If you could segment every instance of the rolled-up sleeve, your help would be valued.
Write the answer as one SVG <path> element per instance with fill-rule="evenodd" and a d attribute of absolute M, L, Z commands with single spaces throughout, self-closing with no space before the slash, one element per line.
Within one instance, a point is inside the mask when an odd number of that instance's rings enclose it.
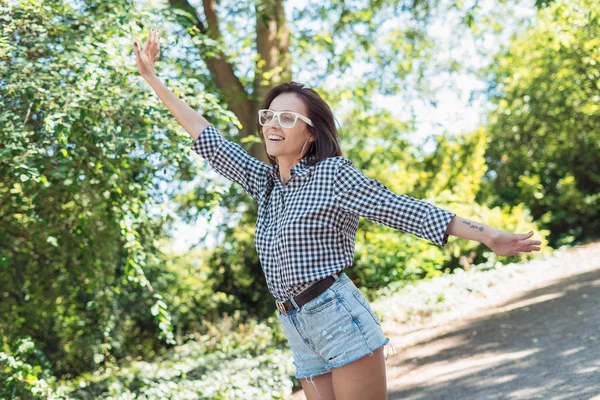
<path fill-rule="evenodd" d="M 240 184 L 246 193 L 248 193 L 255 201 L 260 201 L 261 195 L 264 191 L 267 173 L 270 167 L 265 163 L 253 157 L 240 145 L 224 138 L 213 126 L 210 125 L 204 129 L 192 145 L 192 150 L 207 161 L 216 172 L 233 182 Z"/>
<path fill-rule="evenodd" d="M 425 239 L 441 247 L 447 244 L 449 236 L 446 232 L 449 223 L 456 214 L 449 212 L 424 201 L 405 195 L 400 195 L 391 191 L 382 183 L 375 179 L 370 179 L 352 165 L 352 161 L 348 160 L 339 165 L 334 176 L 334 188 L 335 204 L 342 210 L 365 218 L 378 224 L 390 227 Z"/>

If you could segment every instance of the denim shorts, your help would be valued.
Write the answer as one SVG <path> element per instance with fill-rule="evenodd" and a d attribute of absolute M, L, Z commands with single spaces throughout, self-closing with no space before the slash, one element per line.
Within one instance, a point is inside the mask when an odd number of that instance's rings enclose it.
<path fill-rule="evenodd" d="M 293 353 L 296 379 L 301 379 L 323 374 L 357 360 L 388 343 L 390 339 L 384 336 L 379 319 L 373 311 L 362 293 L 343 271 L 337 280 L 319 296 L 303 305 L 285 314 L 277 309 L 277 316 Z"/>

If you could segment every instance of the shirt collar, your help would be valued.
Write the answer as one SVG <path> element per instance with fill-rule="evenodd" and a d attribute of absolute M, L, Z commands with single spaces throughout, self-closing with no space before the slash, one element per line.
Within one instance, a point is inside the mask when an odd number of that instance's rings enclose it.
<path fill-rule="evenodd" d="M 307 162 L 305 158 L 303 158 L 291 167 L 291 171 L 290 171 L 292 176 L 299 175 L 304 175 L 311 169 Z M 273 178 L 277 177 L 279 173 L 279 165 L 275 163 L 272 167 L 269 172 Z"/>

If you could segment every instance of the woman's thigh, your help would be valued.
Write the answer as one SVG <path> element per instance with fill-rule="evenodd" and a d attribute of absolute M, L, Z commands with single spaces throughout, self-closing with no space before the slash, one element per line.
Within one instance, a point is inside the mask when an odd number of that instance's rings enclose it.
<path fill-rule="evenodd" d="M 313 376 L 315 377 L 301 379 L 302 387 L 307 400 L 335 400 L 336 398 L 334 392 L 332 377 L 332 373 L 330 372 L 321 375 Z"/>
<path fill-rule="evenodd" d="M 355 361 L 338 368 L 334 368 L 332 372 L 332 381 L 336 399 L 352 400 L 387 400 L 387 387 L 385 361 L 383 351 L 383 346 L 374 351 L 372 355 L 367 355 Z"/>

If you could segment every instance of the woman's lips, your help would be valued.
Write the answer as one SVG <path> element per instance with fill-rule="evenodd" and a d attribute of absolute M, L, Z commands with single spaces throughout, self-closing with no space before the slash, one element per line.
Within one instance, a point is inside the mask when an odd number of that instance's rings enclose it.
<path fill-rule="evenodd" d="M 277 134 L 272 134 L 272 135 L 281 137 L 283 139 L 279 140 L 272 140 L 267 136 L 266 138 L 268 142 L 273 143 L 283 142 L 286 139 L 282 136 Z"/>

